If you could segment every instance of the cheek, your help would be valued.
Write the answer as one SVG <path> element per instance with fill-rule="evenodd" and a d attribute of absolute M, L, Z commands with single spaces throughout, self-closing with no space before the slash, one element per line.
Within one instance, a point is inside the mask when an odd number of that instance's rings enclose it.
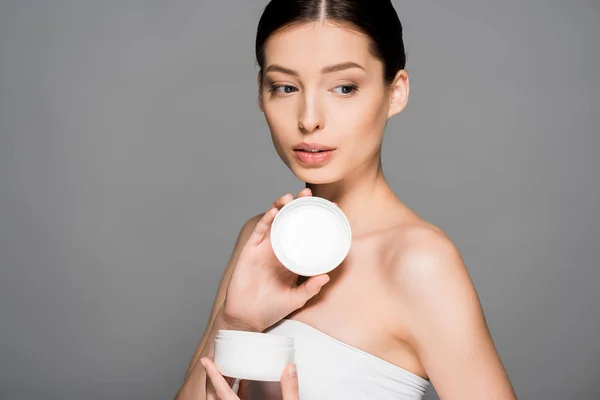
<path fill-rule="evenodd" d="M 279 108 L 266 105 L 265 104 L 264 111 L 265 118 L 269 129 L 273 144 L 277 153 L 284 163 L 289 166 L 289 154 L 287 154 L 285 150 L 295 143 L 299 139 L 296 138 L 294 133 L 297 129 L 297 125 L 294 125 L 294 120 L 293 115 L 288 112 L 285 112 Z"/>
<path fill-rule="evenodd" d="M 297 127 L 297 118 L 296 107 L 293 101 L 289 101 L 289 99 L 284 99 L 285 101 L 267 101 L 264 105 L 264 115 L 273 135 L 279 139 L 283 139 L 288 136 L 293 135 Z"/>
<path fill-rule="evenodd" d="M 353 145 L 359 148 L 365 146 L 372 147 L 380 144 L 387 119 L 387 113 L 386 100 L 381 96 L 364 96 L 360 100 L 358 99 L 347 106 L 343 112 L 339 114 L 337 123 L 343 128 L 342 130 L 346 132 L 344 136 L 353 141 L 347 145 Z"/>

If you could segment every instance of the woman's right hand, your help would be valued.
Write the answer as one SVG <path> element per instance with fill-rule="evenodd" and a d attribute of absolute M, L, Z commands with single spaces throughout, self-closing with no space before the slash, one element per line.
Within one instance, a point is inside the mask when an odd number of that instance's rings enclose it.
<path fill-rule="evenodd" d="M 329 280 L 329 276 L 325 274 L 311 277 L 300 286 L 296 286 L 298 276 L 285 268 L 276 257 L 271 246 L 270 235 L 271 225 L 277 213 L 284 205 L 293 200 L 292 195 L 288 194 L 277 199 L 257 224 L 239 256 L 235 266 L 227 289 L 225 301 L 222 310 L 222 316 L 230 325 L 243 330 L 262 332 L 294 311 L 304 306 L 306 302 L 318 293 Z M 313 195 L 308 188 L 301 191 L 296 197 L 304 197 Z"/>
<path fill-rule="evenodd" d="M 221 400 L 248 400 L 248 387 L 240 388 L 237 394 L 232 390 L 229 382 L 223 377 L 214 363 L 209 358 L 205 358 L 200 360 L 205 369 L 207 376 L 214 387 L 217 398 Z M 280 379 L 282 396 L 282 400 L 299 400 L 299 387 L 296 366 L 292 364 L 287 366 L 282 373 Z M 249 381 L 241 381 L 246 383 Z"/>

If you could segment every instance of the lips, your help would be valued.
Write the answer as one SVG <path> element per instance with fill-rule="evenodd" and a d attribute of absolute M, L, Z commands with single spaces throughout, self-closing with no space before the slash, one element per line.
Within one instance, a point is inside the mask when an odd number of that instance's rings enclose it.
<path fill-rule="evenodd" d="M 334 148 L 332 147 L 317 143 L 302 143 L 294 147 L 295 152 L 296 151 L 305 151 L 310 152 L 327 151 L 334 150 Z"/>
<path fill-rule="evenodd" d="M 335 148 L 328 146 L 316 143 L 303 143 L 299 145 L 294 147 L 294 153 L 299 161 L 304 164 L 311 165 L 319 165 L 323 164 L 331 158 L 335 152 Z"/>

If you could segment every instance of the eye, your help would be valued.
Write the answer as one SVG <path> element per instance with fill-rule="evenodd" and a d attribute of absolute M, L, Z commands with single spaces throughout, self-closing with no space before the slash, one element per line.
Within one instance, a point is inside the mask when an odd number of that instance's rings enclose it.
<path fill-rule="evenodd" d="M 341 85 L 337 87 L 332 90 L 337 93 L 342 95 L 347 96 L 352 94 L 358 90 L 358 87 L 355 85 Z"/>
<path fill-rule="evenodd" d="M 298 90 L 293 86 L 289 85 L 272 85 L 270 92 L 277 92 L 287 94 L 294 92 Z"/>

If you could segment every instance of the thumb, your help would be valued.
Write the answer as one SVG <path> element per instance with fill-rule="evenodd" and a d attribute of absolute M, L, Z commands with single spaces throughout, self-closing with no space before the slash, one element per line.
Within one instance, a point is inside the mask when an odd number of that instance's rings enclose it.
<path fill-rule="evenodd" d="M 289 364 L 284 370 L 281 376 L 282 400 L 299 400 L 299 392 L 297 372 L 295 364 Z"/>
<path fill-rule="evenodd" d="M 321 289 L 328 281 L 329 283 L 330 277 L 326 274 L 310 277 L 309 279 L 299 286 L 291 289 L 292 290 L 291 297 L 293 304 L 297 309 L 305 305 L 305 303 L 313 297 L 320 292 Z"/>

